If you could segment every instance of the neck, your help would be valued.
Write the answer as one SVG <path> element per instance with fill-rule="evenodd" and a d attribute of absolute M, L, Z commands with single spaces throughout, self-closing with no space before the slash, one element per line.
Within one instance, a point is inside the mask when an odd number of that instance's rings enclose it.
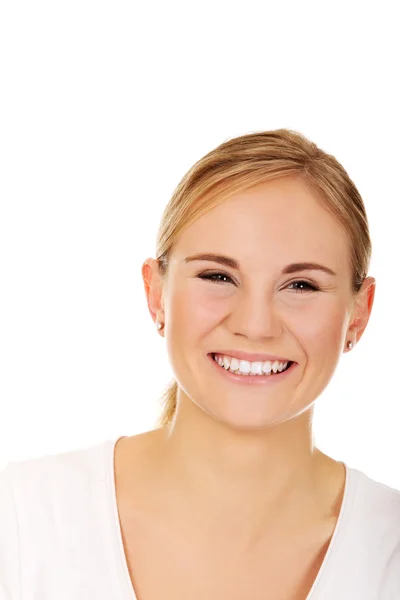
<path fill-rule="evenodd" d="M 183 396 L 179 400 L 174 421 L 170 428 L 160 431 L 161 436 L 158 454 L 158 477 L 163 489 L 168 491 L 164 501 L 182 518 L 186 513 L 189 519 L 196 515 L 196 525 L 225 535 L 230 531 L 242 531 L 244 538 L 248 540 L 258 537 L 275 526 L 277 522 L 284 522 L 288 528 L 326 514 L 326 494 L 333 491 L 327 484 L 335 466 L 336 483 L 339 465 L 314 447 L 312 436 L 312 409 L 286 422 L 257 432 L 235 430 L 211 417 Z"/>

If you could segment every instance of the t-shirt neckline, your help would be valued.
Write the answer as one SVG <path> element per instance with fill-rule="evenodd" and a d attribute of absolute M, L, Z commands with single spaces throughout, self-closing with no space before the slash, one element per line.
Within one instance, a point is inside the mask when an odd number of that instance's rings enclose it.
<path fill-rule="evenodd" d="M 104 445 L 104 457 L 106 476 L 107 507 L 111 510 L 111 521 L 110 525 L 112 542 L 115 550 L 114 556 L 117 564 L 123 595 L 123 600 L 137 600 L 130 575 L 124 548 L 121 527 L 119 519 L 116 491 L 114 458 L 115 448 L 119 440 L 127 436 L 120 436 L 115 439 L 107 441 Z M 340 540 L 345 535 L 346 525 L 350 516 L 352 503 L 355 493 L 357 471 L 349 467 L 346 463 L 342 462 L 345 468 L 346 476 L 342 503 L 334 531 L 331 538 L 330 543 L 314 582 L 305 600 L 318 600 L 315 594 L 327 576 L 328 569 L 332 569 L 334 555 L 336 548 L 341 546 Z"/>

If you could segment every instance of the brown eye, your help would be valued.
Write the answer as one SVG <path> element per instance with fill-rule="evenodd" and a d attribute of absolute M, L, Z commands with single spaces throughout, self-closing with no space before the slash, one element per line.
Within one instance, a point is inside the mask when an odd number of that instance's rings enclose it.
<path fill-rule="evenodd" d="M 211 281 L 215 283 L 227 283 L 227 281 L 224 281 L 220 279 L 218 279 L 219 277 L 227 279 L 231 282 L 233 283 L 233 281 L 230 276 L 225 273 L 221 272 L 216 272 L 214 273 L 203 273 L 198 275 L 198 278 Z"/>
<path fill-rule="evenodd" d="M 301 288 L 301 289 L 298 288 L 294 290 L 298 293 L 303 293 L 309 291 L 319 291 L 319 288 L 312 284 L 306 281 L 302 280 L 298 280 L 293 282 L 292 282 L 288 285 L 290 286 L 298 284 L 300 284 L 306 288 L 308 289 Z"/>

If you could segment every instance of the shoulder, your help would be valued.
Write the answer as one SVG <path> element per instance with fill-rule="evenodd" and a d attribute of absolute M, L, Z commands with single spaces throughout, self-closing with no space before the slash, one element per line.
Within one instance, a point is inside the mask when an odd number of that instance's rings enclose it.
<path fill-rule="evenodd" d="M 97 563 L 110 560 L 105 550 L 108 546 L 108 487 L 110 483 L 113 452 L 115 440 L 108 440 L 101 443 L 76 450 L 9 463 L 0 473 L 0 598 L 20 598 L 21 581 L 27 590 L 36 589 L 43 576 L 48 586 L 68 575 L 64 585 L 71 586 L 72 593 L 66 592 L 69 597 L 75 597 L 74 593 L 82 583 L 82 573 L 95 572 Z M 102 567 L 99 571 L 106 573 L 107 569 Z M 49 597 L 56 597 L 50 592 Z"/>
<path fill-rule="evenodd" d="M 0 495 L 3 503 L 2 510 L 6 510 L 4 503 L 11 509 L 11 504 L 21 527 L 25 530 L 29 528 L 37 530 L 42 525 L 53 517 L 57 511 L 68 511 L 73 514 L 74 508 L 78 509 L 85 497 L 92 493 L 92 488 L 101 484 L 105 478 L 105 468 L 106 450 L 111 447 L 112 441 L 108 440 L 101 443 L 70 451 L 17 461 L 9 463 L 0 474 Z"/>
<path fill-rule="evenodd" d="M 73 539 L 80 540 L 81 533 L 92 515 L 97 527 L 96 510 L 101 510 L 105 487 L 107 451 L 112 454 L 113 439 L 77 450 L 11 462 L 0 473 L 0 598 L 19 597 L 19 589 L 23 568 L 20 562 L 21 556 L 30 556 L 29 573 L 41 568 L 40 561 L 47 560 L 56 553 L 56 546 L 66 548 Z"/>
<path fill-rule="evenodd" d="M 400 490 L 378 481 L 359 471 L 356 504 L 356 509 L 358 528 L 358 533 L 361 543 L 359 547 L 359 553 L 364 554 L 368 557 L 368 577 L 372 582 L 374 572 L 379 580 L 379 598 L 398 598 L 400 591 Z"/>
<path fill-rule="evenodd" d="M 383 508 L 387 510 L 395 516 L 398 515 L 400 519 L 400 490 L 390 486 L 380 481 L 374 479 L 365 473 L 357 469 L 351 469 L 357 481 L 357 497 L 360 507 L 366 511 L 370 511 L 376 508 Z"/>
<path fill-rule="evenodd" d="M 355 529 L 359 530 L 359 535 L 364 539 L 365 543 L 382 544 L 386 546 L 388 550 L 400 550 L 400 491 L 372 478 L 362 471 L 355 469 L 349 469 L 353 484 L 353 491 L 351 515 L 351 520 Z"/>
<path fill-rule="evenodd" d="M 21 487 L 25 492 L 38 490 L 43 495 L 52 488 L 59 489 L 59 485 L 63 486 L 72 479 L 76 483 L 83 482 L 99 466 L 105 447 L 111 442 L 107 441 L 98 444 L 70 451 L 27 459 L 9 463 L 4 471 L 6 480 L 12 479 L 16 493 Z"/>

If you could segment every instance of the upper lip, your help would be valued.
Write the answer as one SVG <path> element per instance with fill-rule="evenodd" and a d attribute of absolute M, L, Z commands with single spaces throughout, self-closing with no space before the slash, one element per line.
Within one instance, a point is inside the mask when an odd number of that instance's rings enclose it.
<path fill-rule="evenodd" d="M 248 352 L 233 350 L 227 350 L 222 350 L 216 351 L 212 354 L 217 354 L 229 356 L 242 360 L 246 360 L 252 362 L 276 361 L 283 362 L 294 362 L 289 359 L 274 355 L 270 354 L 248 353 Z"/>

